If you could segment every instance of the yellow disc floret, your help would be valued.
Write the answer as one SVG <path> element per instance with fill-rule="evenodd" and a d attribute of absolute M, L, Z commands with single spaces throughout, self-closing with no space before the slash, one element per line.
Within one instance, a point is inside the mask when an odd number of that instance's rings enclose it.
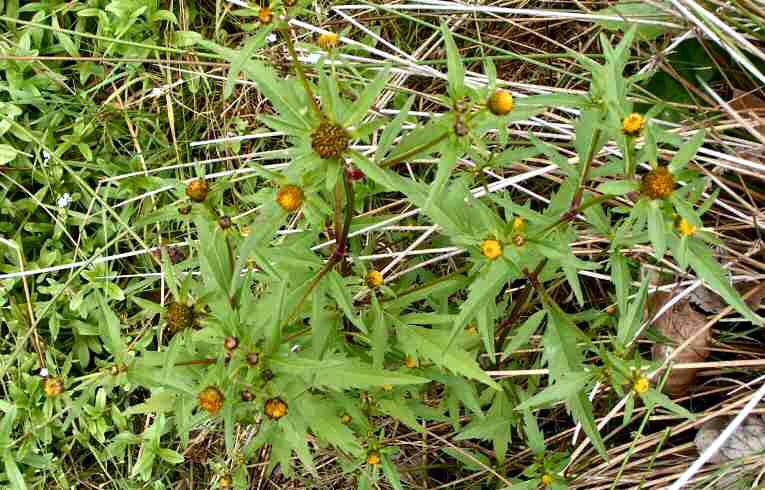
<path fill-rule="evenodd" d="M 367 275 L 366 281 L 368 286 L 372 288 L 377 288 L 381 287 L 384 283 L 384 279 L 381 272 L 375 270 L 371 270 Z"/>
<path fill-rule="evenodd" d="M 636 113 L 632 113 L 626 117 L 623 121 L 623 132 L 630 136 L 636 136 L 640 134 L 645 127 L 646 123 L 646 119 L 643 115 Z"/>
<path fill-rule="evenodd" d="M 295 185 L 286 185 L 279 190 L 276 197 L 277 202 L 285 211 L 292 212 L 298 209 L 302 205 L 304 197 L 303 189 Z"/>
<path fill-rule="evenodd" d="M 675 189 L 675 181 L 674 177 L 666 166 L 659 166 L 651 171 L 643 177 L 641 184 L 641 192 L 645 195 L 652 199 L 663 199 L 669 197 Z"/>
<path fill-rule="evenodd" d="M 492 239 L 487 239 L 482 242 L 481 247 L 481 253 L 485 256 L 490 260 L 494 260 L 501 256 L 503 252 L 502 245 L 498 240 Z"/>
<path fill-rule="evenodd" d="M 412 356 L 407 355 L 404 361 L 407 368 L 415 368 L 418 366 L 418 362 L 416 358 Z"/>
<path fill-rule="evenodd" d="M 522 218 L 520 217 L 516 217 L 513 222 L 512 227 L 513 231 L 517 233 L 522 233 L 526 231 L 527 225 L 526 221 Z"/>
<path fill-rule="evenodd" d="M 553 476 L 548 473 L 543 475 L 541 480 L 542 480 L 543 485 L 548 486 L 552 485 L 552 484 L 554 480 Z"/>
<path fill-rule="evenodd" d="M 198 394 L 198 403 L 201 408 L 213 415 L 218 413 L 222 408 L 224 400 L 224 395 L 216 386 L 208 386 Z"/>
<path fill-rule="evenodd" d="M 266 401 L 264 411 L 267 416 L 272 419 L 277 420 L 287 415 L 288 411 L 288 405 L 284 401 L 279 398 L 273 398 Z"/>
<path fill-rule="evenodd" d="M 688 221 L 684 218 L 681 218 L 677 225 L 677 229 L 682 236 L 690 237 L 694 235 L 697 231 L 697 227 Z"/>
<path fill-rule="evenodd" d="M 638 395 L 642 395 L 647 392 L 650 388 L 650 381 L 644 377 L 640 377 L 635 381 L 633 385 L 633 389 Z"/>
<path fill-rule="evenodd" d="M 47 397 L 54 398 L 60 395 L 64 392 L 64 385 L 63 381 L 59 378 L 46 378 L 44 382 L 44 391 Z"/>
<path fill-rule="evenodd" d="M 321 48 L 327 50 L 337 47 L 339 40 L 339 36 L 337 33 L 329 32 L 330 33 L 325 33 L 320 36 L 318 40 L 318 43 Z"/>
<path fill-rule="evenodd" d="M 509 114 L 512 110 L 514 105 L 512 94 L 510 92 L 502 90 L 497 90 L 492 94 L 487 103 L 487 107 L 494 115 L 501 116 Z"/>
<path fill-rule="evenodd" d="M 375 451 L 370 451 L 367 456 L 367 463 L 370 465 L 376 465 L 380 464 L 381 460 L 381 458 L 379 452 Z"/>
<path fill-rule="evenodd" d="M 273 12 L 271 8 L 267 7 L 264 7 L 259 10 L 258 16 L 261 23 L 266 24 L 270 24 L 273 20 Z"/>

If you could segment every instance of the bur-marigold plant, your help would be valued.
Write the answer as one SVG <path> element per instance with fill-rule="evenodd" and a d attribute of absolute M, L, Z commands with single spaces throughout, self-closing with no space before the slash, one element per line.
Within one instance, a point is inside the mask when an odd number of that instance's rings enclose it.
<path fill-rule="evenodd" d="M 673 261 L 673 270 L 690 270 L 717 290 L 745 319 L 760 322 L 729 284 L 726 271 L 715 261 L 705 233 L 694 228 L 710 205 L 704 178 L 691 163 L 705 136 L 701 131 L 687 138 L 644 121 L 657 110 L 632 115 L 636 78 L 625 74 L 634 30 L 614 48 L 604 39 L 599 59 L 579 58 L 591 81 L 588 92 L 516 97 L 503 89 L 490 56 L 482 69 L 486 79 L 466 73 L 457 43 L 445 23 L 441 30 L 447 63 L 426 68 L 443 71 L 443 92 L 424 97 L 388 66 L 371 66 L 333 51 L 338 37 L 320 36 L 309 67 L 300 57 L 303 23 L 291 22 L 309 2 L 276 2 L 261 10 L 242 51 L 206 42 L 195 47 L 228 62 L 222 92 L 246 101 L 257 87 L 258 124 L 279 135 L 272 147 L 254 149 L 274 161 L 250 160 L 232 172 L 215 170 L 215 193 L 204 178 L 185 187 L 192 209 L 182 217 L 172 209 L 98 236 L 99 246 L 87 250 L 94 258 L 113 253 L 118 237 L 139 244 L 155 229 L 178 238 L 187 258 L 175 262 L 151 256 L 113 284 L 107 264 L 97 263 L 80 289 L 50 283 L 51 294 L 71 295 L 78 311 L 51 324 L 73 331 L 80 364 L 62 356 L 55 370 L 71 381 L 70 365 L 99 365 L 104 379 L 80 378 L 83 388 L 53 401 L 39 395 L 47 410 L 96 388 L 131 400 L 130 414 L 141 414 L 141 424 L 121 422 L 120 442 L 108 450 L 168 459 L 184 461 L 160 446 L 171 432 L 190 445 L 220 435 L 220 443 L 205 444 L 214 476 L 232 474 L 237 486 L 248 482 L 253 464 L 269 473 L 278 465 L 280 478 L 316 479 L 333 464 L 359 488 L 402 488 L 399 464 L 408 462 L 411 445 L 392 443 L 402 434 L 449 432 L 449 450 L 427 460 L 471 470 L 486 468 L 476 485 L 562 486 L 570 450 L 544 446 L 564 419 L 580 425 L 596 453 L 605 459 L 610 451 L 596 423 L 598 407 L 644 403 L 648 413 L 658 406 L 686 417 L 689 413 L 635 374 L 648 362 L 637 338 L 644 333 L 649 280 L 642 280 L 641 262 Z M 522 132 L 516 123 L 559 118 L 577 116 L 571 141 L 549 138 L 547 132 Z M 528 469 L 508 457 L 510 449 L 524 444 L 533 450 Z M 139 208 L 128 198 L 105 210 L 125 219 Z M 274 51 L 290 59 L 274 67 L 263 53 Z M 534 375 L 521 378 L 503 373 L 528 367 Z M 93 338 L 103 339 L 104 349 L 90 353 Z M 109 288 L 128 283 L 134 297 Z M 106 413 L 103 407 L 78 409 L 78 414 Z M 161 177 L 136 178 L 136 189 Z M 200 163 L 200 172 L 212 171 L 217 161 Z M 127 396 L 116 386 L 143 389 Z M 109 190 L 121 199 L 128 186 Z M 218 27 L 222 39 L 230 19 Z"/>

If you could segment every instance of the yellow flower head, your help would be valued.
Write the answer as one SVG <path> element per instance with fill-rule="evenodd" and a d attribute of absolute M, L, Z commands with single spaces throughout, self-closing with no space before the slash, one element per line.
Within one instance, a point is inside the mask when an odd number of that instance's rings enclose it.
<path fill-rule="evenodd" d="M 384 384 L 381 386 L 383 390 L 389 392 L 393 390 L 393 385 L 389 384 Z"/>
<path fill-rule="evenodd" d="M 266 24 L 270 24 L 273 20 L 273 10 L 269 7 L 264 7 L 259 10 L 258 16 L 261 23 Z"/>
<path fill-rule="evenodd" d="M 200 407 L 212 415 L 217 414 L 222 408 L 224 400 L 224 395 L 216 386 L 208 386 L 198 394 L 198 403 Z"/>
<path fill-rule="evenodd" d="M 59 378 L 54 378 L 50 377 L 45 379 L 43 388 L 46 396 L 50 398 L 54 398 L 60 395 L 64 392 L 64 385 L 63 381 Z"/>
<path fill-rule="evenodd" d="M 526 221 L 521 217 L 516 217 L 513 222 L 512 227 L 513 231 L 517 233 L 522 233 L 526 231 L 527 225 Z"/>
<path fill-rule="evenodd" d="M 675 181 L 674 177 L 666 166 L 659 166 L 651 171 L 643 177 L 641 184 L 641 192 L 645 195 L 652 199 L 663 199 L 669 197 L 675 189 Z"/>
<path fill-rule="evenodd" d="M 647 392 L 650 388 L 650 381 L 644 377 L 640 377 L 635 381 L 633 385 L 633 389 L 638 395 L 642 395 Z"/>
<path fill-rule="evenodd" d="M 339 40 L 339 34 L 331 32 L 329 33 L 321 34 L 318 40 L 318 43 L 321 48 L 327 50 L 337 47 Z"/>
<path fill-rule="evenodd" d="M 204 202 L 209 192 L 209 186 L 208 182 L 204 179 L 196 179 L 188 184 L 186 189 L 186 193 L 189 198 L 193 201 L 199 203 Z"/>
<path fill-rule="evenodd" d="M 366 281 L 368 286 L 372 288 L 377 288 L 381 287 L 384 283 L 384 279 L 380 271 L 375 270 L 371 270 L 367 275 Z"/>
<path fill-rule="evenodd" d="M 689 237 L 694 235 L 697 231 L 697 227 L 689 222 L 684 217 L 678 221 L 677 228 L 681 235 Z"/>
<path fill-rule="evenodd" d="M 498 240 L 492 239 L 487 239 L 482 242 L 481 247 L 481 253 L 485 256 L 490 260 L 494 260 L 501 256 L 503 252 L 502 245 Z"/>
<path fill-rule="evenodd" d="M 302 205 L 304 197 L 303 189 L 295 185 L 286 185 L 279 190 L 276 197 L 277 202 L 285 211 L 292 212 L 298 209 Z"/>
<path fill-rule="evenodd" d="M 267 416 L 272 419 L 277 420 L 287 415 L 288 411 L 288 405 L 284 401 L 279 398 L 273 398 L 266 401 L 264 411 Z"/>
<path fill-rule="evenodd" d="M 381 458 L 379 452 L 375 451 L 370 451 L 367 456 L 367 463 L 370 465 L 376 465 L 380 464 L 381 460 Z"/>
<path fill-rule="evenodd" d="M 644 116 L 640 114 L 636 113 L 632 113 L 626 117 L 623 121 L 623 132 L 630 136 L 637 136 L 644 129 L 646 124 L 646 120 Z"/>
<path fill-rule="evenodd" d="M 502 90 L 497 90 L 492 94 L 487 103 L 487 107 L 494 115 L 501 116 L 507 115 L 512 111 L 514 104 L 513 98 L 510 92 Z"/>
<path fill-rule="evenodd" d="M 220 478 L 219 483 L 219 487 L 223 489 L 233 488 L 233 481 L 231 476 L 229 475 L 225 475 Z"/>
<path fill-rule="evenodd" d="M 472 336 L 474 336 L 478 335 L 478 328 L 473 324 L 469 325 L 465 328 L 465 329 L 468 334 Z"/>
<path fill-rule="evenodd" d="M 547 473 L 543 475 L 541 480 L 542 480 L 543 485 L 548 486 L 552 485 L 554 479 L 552 475 L 548 473 Z"/>
<path fill-rule="evenodd" d="M 407 355 L 405 358 L 405 364 L 407 368 L 415 368 L 418 366 L 418 362 L 416 358 L 412 356 Z"/>

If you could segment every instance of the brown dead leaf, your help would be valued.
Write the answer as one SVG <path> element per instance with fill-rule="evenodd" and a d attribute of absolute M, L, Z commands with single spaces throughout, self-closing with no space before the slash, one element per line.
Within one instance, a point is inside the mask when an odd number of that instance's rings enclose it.
<path fill-rule="evenodd" d="M 655 343 L 652 350 L 653 360 L 664 361 L 672 354 L 674 348 L 680 345 L 705 325 L 706 317 L 692 308 L 687 298 L 683 299 L 655 320 L 655 327 L 660 334 L 672 343 Z M 697 369 L 685 369 L 673 371 L 664 386 L 664 391 L 673 396 L 677 396 L 687 394 L 696 377 Z M 697 337 L 682 351 L 673 359 L 677 362 L 682 363 L 704 361 L 708 355 L 709 331 Z M 673 295 L 664 291 L 652 294 L 648 302 L 649 313 L 653 315 L 672 299 Z"/>
<path fill-rule="evenodd" d="M 762 98 L 750 92 L 734 89 L 733 93 L 734 97 L 730 102 L 730 107 L 752 120 L 753 129 L 765 135 L 765 99 Z"/>
<path fill-rule="evenodd" d="M 765 99 L 751 93 L 736 89 L 735 88 L 733 93 L 734 97 L 730 102 L 730 107 L 740 113 L 751 122 L 753 130 L 765 136 Z M 765 158 L 763 158 L 761 150 L 741 150 L 738 156 L 742 158 L 756 162 L 765 163 Z"/>
<path fill-rule="evenodd" d="M 699 287 L 690 293 L 689 297 L 692 304 L 708 314 L 717 314 L 728 304 L 718 295 L 706 287 Z M 745 300 L 748 306 L 755 311 L 761 307 L 765 296 L 765 288 L 763 288 L 753 294 Z M 758 282 L 742 282 L 735 284 L 735 288 L 742 296 L 758 285 Z"/>
<path fill-rule="evenodd" d="M 765 420 L 760 415 L 754 414 L 748 416 L 729 438 L 712 457 L 709 462 L 717 464 L 735 459 L 750 456 L 765 451 Z M 720 434 L 730 422 L 732 418 L 724 417 L 716 417 L 703 424 L 698 431 L 694 441 L 699 452 L 705 451 Z"/>

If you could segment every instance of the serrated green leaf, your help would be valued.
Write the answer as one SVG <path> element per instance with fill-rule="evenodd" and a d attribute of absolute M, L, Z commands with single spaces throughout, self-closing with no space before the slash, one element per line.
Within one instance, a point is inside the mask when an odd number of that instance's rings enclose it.
<path fill-rule="evenodd" d="M 659 259 L 663 257 L 666 251 L 666 234 L 664 217 L 658 201 L 652 201 L 648 206 L 648 233 L 655 250 L 655 257 Z"/>
<path fill-rule="evenodd" d="M 617 181 L 609 181 L 598 186 L 597 190 L 603 194 L 619 196 L 638 191 L 640 187 L 639 183 L 633 180 L 621 180 Z"/>
<path fill-rule="evenodd" d="M 465 70 L 457 47 L 448 25 L 446 22 L 441 22 L 441 29 L 447 53 L 447 66 L 448 72 L 449 92 L 453 100 L 458 100 L 464 94 L 464 86 Z"/>
<path fill-rule="evenodd" d="M 347 127 L 356 125 L 364 118 L 385 86 L 388 80 L 390 71 L 390 66 L 385 66 L 371 83 L 367 84 L 364 90 L 354 103 L 353 108 L 350 114 L 344 124 Z"/>
<path fill-rule="evenodd" d="M 670 172 L 675 173 L 687 166 L 688 162 L 694 157 L 704 141 L 705 135 L 705 131 L 702 129 L 697 131 L 695 135 L 684 145 L 679 150 L 672 159 L 669 165 Z"/>
<path fill-rule="evenodd" d="M 507 356 L 528 342 L 528 341 L 540 325 L 546 314 L 544 310 L 535 313 L 526 320 L 517 330 L 504 350 Z"/>
<path fill-rule="evenodd" d="M 646 405 L 651 409 L 657 406 L 660 406 L 671 412 L 683 417 L 690 419 L 696 418 L 693 414 L 683 407 L 675 403 L 664 394 L 654 389 L 651 389 L 640 395 Z"/>
<path fill-rule="evenodd" d="M 16 490 L 26 490 L 27 486 L 25 481 L 10 450 L 5 450 L 3 453 L 4 467 L 6 476 L 10 484 L 11 489 Z"/>
<path fill-rule="evenodd" d="M 732 287 L 725 271 L 716 260 L 709 249 L 706 245 L 696 240 L 692 240 L 688 242 L 688 262 L 697 275 L 707 283 L 713 291 L 722 297 L 725 301 L 746 318 L 757 325 L 763 325 L 763 319 L 755 314 L 748 306 L 737 291 Z"/>
<path fill-rule="evenodd" d="M 556 403 L 566 400 L 575 396 L 587 386 L 594 376 L 590 373 L 582 371 L 567 373 L 555 381 L 553 385 L 549 386 L 539 393 L 526 400 L 515 408 L 517 410 L 536 409 L 552 403 Z"/>
<path fill-rule="evenodd" d="M 372 356 L 373 362 L 372 364 L 374 368 L 382 369 L 385 356 L 388 349 L 388 327 L 382 310 L 376 296 L 372 296 L 372 315 L 373 319 L 371 339 Z"/>
<path fill-rule="evenodd" d="M 430 381 L 426 378 L 382 369 L 376 369 L 370 365 L 358 361 L 345 359 L 327 359 L 320 361 L 302 358 L 291 357 L 287 359 L 272 358 L 271 366 L 275 373 L 300 376 L 310 381 L 315 385 L 339 390 L 351 388 L 362 388 L 379 387 L 386 384 L 395 385 L 421 384 Z"/>
<path fill-rule="evenodd" d="M 400 421 L 412 429 L 418 432 L 423 432 L 424 430 L 422 426 L 418 421 L 416 415 L 404 400 L 398 400 L 382 399 L 378 401 L 378 406 L 382 412 Z"/>
<path fill-rule="evenodd" d="M 97 293 L 100 306 L 104 321 L 99 323 L 99 333 L 104 345 L 111 354 L 116 355 L 123 353 L 127 351 L 127 347 L 121 335 L 120 320 L 108 305 L 101 294 Z"/>
<path fill-rule="evenodd" d="M 476 317 L 480 309 L 486 307 L 486 301 L 492 301 L 499 292 L 506 281 L 506 279 L 510 272 L 510 267 L 504 259 L 500 258 L 489 264 L 485 271 L 481 273 L 477 279 L 470 286 L 467 300 L 460 307 L 460 311 L 458 316 L 454 323 L 449 340 L 443 348 L 447 348 L 453 342 L 456 337 L 472 319 Z"/>
<path fill-rule="evenodd" d="M 414 347 L 421 356 L 429 359 L 436 364 L 444 367 L 455 373 L 480 381 L 496 389 L 500 389 L 496 382 L 481 368 L 475 360 L 475 356 L 458 347 L 451 345 L 450 338 L 447 332 L 423 328 L 402 325 L 397 329 L 403 343 Z"/>
<path fill-rule="evenodd" d="M 404 488 L 402 485 L 400 477 L 398 470 L 396 466 L 391 459 L 388 454 L 383 453 L 381 456 L 382 468 L 386 478 L 391 485 L 395 490 L 403 490 Z"/>
<path fill-rule="evenodd" d="M 238 77 L 242 70 L 244 65 L 252 58 L 256 51 L 264 45 L 266 36 L 272 31 L 273 27 L 268 25 L 263 28 L 258 30 L 256 35 L 248 40 L 246 43 L 231 60 L 228 70 L 228 75 L 224 87 L 224 99 L 228 99 L 232 94 L 237 81 Z"/>

